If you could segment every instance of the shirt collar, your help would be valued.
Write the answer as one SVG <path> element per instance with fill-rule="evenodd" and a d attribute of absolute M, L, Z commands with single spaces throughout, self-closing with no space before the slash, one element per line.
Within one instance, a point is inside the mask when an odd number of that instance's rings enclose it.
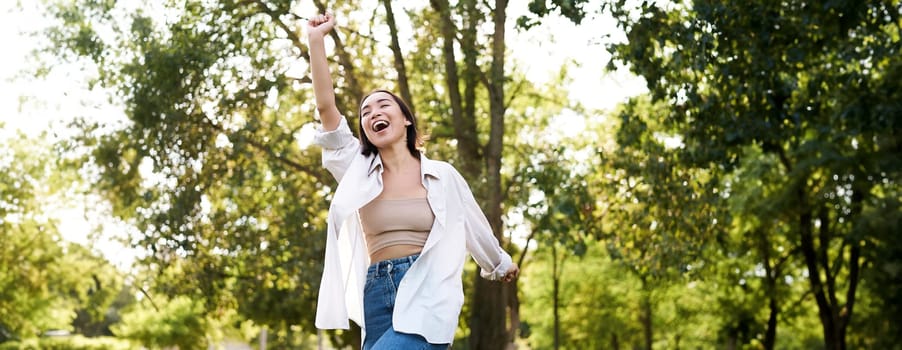
<path fill-rule="evenodd" d="M 439 178 L 439 170 L 436 162 L 429 159 L 421 152 L 421 159 L 420 157 L 421 165 L 421 173 L 425 179 L 427 175 L 437 179 Z"/>
<path fill-rule="evenodd" d="M 383 167 L 381 157 L 377 152 L 371 160 L 367 174 L 370 175 L 379 168 L 380 172 Z"/>
<path fill-rule="evenodd" d="M 421 168 L 421 173 L 423 177 L 427 176 L 427 175 L 437 179 L 439 178 L 439 172 L 437 166 L 435 162 L 429 159 L 421 152 L 420 160 Z M 379 154 L 376 154 L 371 161 L 369 166 L 368 173 L 370 175 L 372 175 L 374 171 L 378 170 L 381 172 L 383 168 L 381 157 Z"/>

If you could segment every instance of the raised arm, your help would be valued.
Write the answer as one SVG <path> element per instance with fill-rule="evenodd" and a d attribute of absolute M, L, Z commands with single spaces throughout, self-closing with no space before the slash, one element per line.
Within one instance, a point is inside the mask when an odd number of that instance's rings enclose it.
<path fill-rule="evenodd" d="M 334 89 L 325 50 L 325 37 L 333 28 L 335 24 L 335 19 L 333 15 L 328 14 L 314 16 L 308 21 L 307 28 L 310 58 L 311 71 L 317 110 L 324 130 L 331 131 L 338 128 L 341 116 L 336 106 Z"/>

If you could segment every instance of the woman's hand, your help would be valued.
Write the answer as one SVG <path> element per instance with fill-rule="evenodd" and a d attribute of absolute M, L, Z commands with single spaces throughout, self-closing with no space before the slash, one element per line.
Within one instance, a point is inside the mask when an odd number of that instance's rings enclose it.
<path fill-rule="evenodd" d="M 325 37 L 334 27 L 335 23 L 335 18 L 331 13 L 325 13 L 327 14 L 317 15 L 312 17 L 308 20 L 307 27 L 308 36 L 312 38 L 316 37 L 321 38 Z"/>
<path fill-rule="evenodd" d="M 517 278 L 519 274 L 519 269 L 516 263 L 513 263 L 506 273 L 501 279 L 501 281 L 505 282 L 509 282 L 513 281 Z"/>

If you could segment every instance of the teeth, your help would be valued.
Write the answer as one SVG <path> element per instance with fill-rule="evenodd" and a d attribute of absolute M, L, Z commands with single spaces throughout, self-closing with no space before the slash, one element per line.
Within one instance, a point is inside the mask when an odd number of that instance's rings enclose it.
<path fill-rule="evenodd" d="M 383 130 L 389 126 L 389 124 L 387 121 L 379 120 L 381 121 L 376 121 L 373 125 L 373 127 L 374 131 L 378 132 Z"/>

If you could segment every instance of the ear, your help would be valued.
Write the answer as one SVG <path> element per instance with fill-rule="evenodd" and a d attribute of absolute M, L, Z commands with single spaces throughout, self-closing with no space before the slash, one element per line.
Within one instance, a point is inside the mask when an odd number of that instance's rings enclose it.
<path fill-rule="evenodd" d="M 409 119 L 405 119 L 405 126 L 409 126 L 413 124 L 412 123 Z"/>

